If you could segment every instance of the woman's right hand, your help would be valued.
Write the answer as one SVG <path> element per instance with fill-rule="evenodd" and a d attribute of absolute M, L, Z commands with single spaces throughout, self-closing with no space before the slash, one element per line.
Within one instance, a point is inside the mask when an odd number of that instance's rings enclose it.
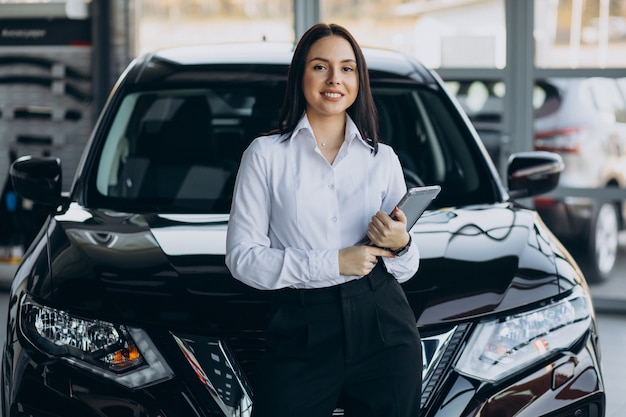
<path fill-rule="evenodd" d="M 378 261 L 378 257 L 386 257 L 390 258 L 394 257 L 393 253 L 387 250 L 372 246 L 360 245 L 346 248 L 339 250 L 339 268 L 340 274 L 350 276 L 363 276 L 369 274 L 376 265 Z"/>

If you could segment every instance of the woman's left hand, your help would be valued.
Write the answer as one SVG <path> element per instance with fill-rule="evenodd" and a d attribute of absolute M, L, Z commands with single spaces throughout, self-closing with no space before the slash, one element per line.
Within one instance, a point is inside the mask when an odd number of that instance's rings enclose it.
<path fill-rule="evenodd" d="M 379 211 L 373 216 L 368 228 L 367 237 L 377 246 L 383 248 L 388 248 L 392 250 L 397 250 L 407 245 L 409 241 L 409 235 L 406 229 L 407 219 L 403 211 L 396 207 L 393 212 L 395 220 L 385 212 Z"/>

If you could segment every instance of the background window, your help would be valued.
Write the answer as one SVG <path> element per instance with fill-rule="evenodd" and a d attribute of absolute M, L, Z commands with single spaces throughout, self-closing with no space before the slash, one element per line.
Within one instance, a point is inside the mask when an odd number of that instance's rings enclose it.
<path fill-rule="evenodd" d="M 159 48 L 184 45 L 227 42 L 247 42 L 264 40 L 274 42 L 294 42 L 294 29 L 293 0 L 223 0 L 217 1 L 195 0 L 137 0 L 139 26 L 138 35 L 138 52 L 142 53 Z"/>

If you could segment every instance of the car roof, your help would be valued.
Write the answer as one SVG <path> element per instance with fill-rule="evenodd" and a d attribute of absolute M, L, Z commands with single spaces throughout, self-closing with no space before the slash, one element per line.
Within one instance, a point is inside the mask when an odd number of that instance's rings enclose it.
<path fill-rule="evenodd" d="M 139 58 L 137 63 L 142 67 L 141 73 L 146 76 L 151 70 L 149 64 L 157 62 L 164 63 L 177 67 L 181 66 L 190 67 L 218 65 L 251 65 L 288 66 L 292 56 L 294 45 L 290 43 L 260 42 L 256 43 L 233 43 L 198 45 L 193 45 L 162 49 L 151 52 Z M 396 76 L 412 78 L 418 82 L 427 83 L 432 83 L 436 80 L 425 67 L 417 61 L 400 52 L 387 49 L 362 47 L 370 73 L 383 73 Z M 135 81 L 139 81 L 138 77 Z"/>
<path fill-rule="evenodd" d="M 183 65 L 228 64 L 255 64 L 259 63 L 264 64 L 288 65 L 293 51 L 293 45 L 288 43 L 281 43 L 264 42 L 260 43 L 245 43 L 194 45 L 157 50 L 153 56 L 159 58 Z"/>

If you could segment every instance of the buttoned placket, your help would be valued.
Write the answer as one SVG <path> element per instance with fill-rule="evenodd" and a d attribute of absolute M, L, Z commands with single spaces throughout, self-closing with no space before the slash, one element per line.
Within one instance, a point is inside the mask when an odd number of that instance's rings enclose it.
<path fill-rule="evenodd" d="M 329 241 L 337 241 L 340 230 L 339 224 L 340 214 L 339 199 L 336 181 L 336 172 L 335 168 L 331 166 L 329 169 L 329 173 L 327 177 L 327 184 L 329 196 L 327 200 L 328 204 L 329 221 L 326 233 Z"/>
<path fill-rule="evenodd" d="M 342 190 L 338 189 L 337 178 L 341 169 L 342 162 L 347 158 L 349 149 L 352 144 L 350 138 L 346 137 L 346 139 L 340 148 L 333 164 L 329 166 L 333 177 L 328 180 L 328 190 L 332 193 L 331 197 L 328 201 L 332 201 L 332 207 L 330 207 L 330 212 L 329 227 L 327 231 L 327 237 L 333 241 L 341 241 L 341 232 L 340 221 L 342 212 L 341 212 L 339 192 Z"/>

